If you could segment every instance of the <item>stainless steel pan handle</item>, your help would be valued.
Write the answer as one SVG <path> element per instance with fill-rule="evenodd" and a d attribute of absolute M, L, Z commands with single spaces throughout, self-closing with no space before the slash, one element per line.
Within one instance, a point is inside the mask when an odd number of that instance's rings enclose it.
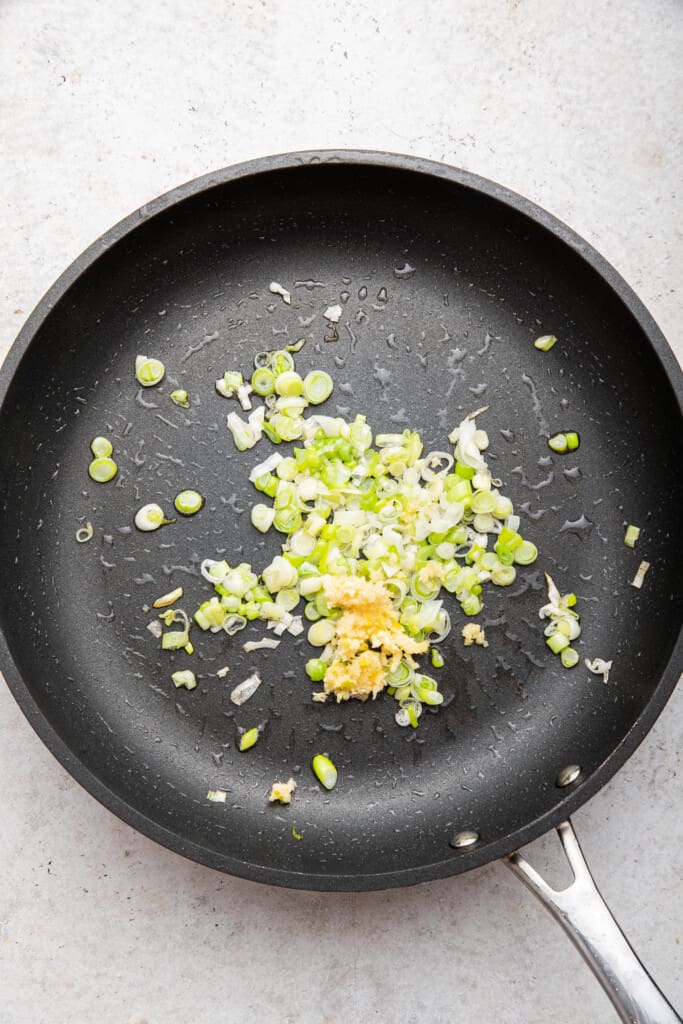
<path fill-rule="evenodd" d="M 518 851 L 506 858 L 507 865 L 530 889 L 565 930 L 596 976 L 614 1005 L 622 1021 L 632 1024 L 681 1024 L 681 1019 L 652 979 L 630 946 L 599 892 L 590 872 L 571 823 L 567 821 L 558 826 L 557 831 L 575 879 L 566 889 L 559 891 L 552 889 Z"/>

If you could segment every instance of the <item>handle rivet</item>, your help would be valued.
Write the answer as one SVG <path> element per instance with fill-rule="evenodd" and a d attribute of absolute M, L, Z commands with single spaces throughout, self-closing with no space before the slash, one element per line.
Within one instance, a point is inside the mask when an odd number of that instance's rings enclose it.
<path fill-rule="evenodd" d="M 581 774 L 582 768 L 576 764 L 571 764 L 561 769 L 558 774 L 556 782 L 557 786 L 562 788 L 568 786 L 577 780 Z"/>
<path fill-rule="evenodd" d="M 480 838 L 479 833 L 473 830 L 465 830 L 456 834 L 450 842 L 451 846 L 458 849 L 466 848 L 475 844 Z"/>

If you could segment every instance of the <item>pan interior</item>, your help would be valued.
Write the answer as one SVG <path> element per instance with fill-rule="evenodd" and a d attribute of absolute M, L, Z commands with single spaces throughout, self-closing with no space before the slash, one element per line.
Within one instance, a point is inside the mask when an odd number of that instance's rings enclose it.
<path fill-rule="evenodd" d="M 565 242 L 501 201 L 450 181 L 397 169 L 332 164 L 276 170 L 209 188 L 144 222 L 89 265 L 44 320 L 14 377 L 0 416 L 3 586 L 0 590 L 0 620 L 12 658 L 44 717 L 90 772 L 148 824 L 174 832 L 176 849 L 193 842 L 215 866 L 250 875 L 253 866 L 320 884 L 333 875 L 381 886 L 383 875 L 413 868 L 415 879 L 459 870 L 463 862 L 448 841 L 461 828 L 480 831 L 480 852 L 550 811 L 561 797 L 554 780 L 560 767 L 577 762 L 589 776 L 627 736 L 645 707 L 670 656 L 679 620 L 681 460 L 678 410 L 666 377 L 639 324 L 611 288 Z M 264 539 L 250 525 L 248 508 L 256 499 L 247 471 L 273 449 L 266 440 L 253 452 L 236 453 L 224 421 L 231 406 L 214 392 L 213 381 L 230 367 L 249 371 L 255 353 L 303 338 L 308 339 L 296 367 L 328 369 L 337 387 L 324 412 L 367 415 L 375 431 L 418 428 L 428 449 L 448 449 L 446 436 L 466 412 L 486 404 L 490 465 L 522 515 L 522 530 L 542 554 L 508 590 L 486 587 L 483 615 L 489 648 L 464 648 L 460 631 L 465 620 L 454 600 L 448 602 L 453 622 L 439 679 L 448 704 L 413 731 L 394 726 L 395 701 L 315 705 L 303 666 L 311 648 L 289 637 L 277 651 L 243 655 L 241 644 L 264 633 L 254 625 L 233 639 L 194 632 L 195 657 L 161 654 L 142 608 L 178 584 L 188 613 L 212 593 L 198 573 L 200 559 L 222 557 L 262 568 L 277 550 L 277 537 Z M 583 625 L 580 656 L 614 660 L 608 686 L 582 668 L 566 671 L 544 645 L 538 609 L 544 601 L 543 569 L 577 596 Z M 176 492 L 194 486 L 208 499 L 201 514 L 149 535 L 130 530 L 135 509 L 154 500 L 169 510 Z M 94 485 L 87 476 L 90 440 L 101 433 L 111 438 L 120 473 L 114 484 Z M 140 393 L 132 376 L 137 353 L 159 356 L 168 368 L 165 383 Z M 332 794 L 321 791 L 309 769 L 311 755 L 325 751 L 338 765 L 340 782 Z M 256 667 L 265 683 L 242 709 L 230 704 L 229 690 Z M 300 783 L 290 809 L 268 806 L 269 785 L 292 774 Z M 580 431 L 581 448 L 565 457 L 551 454 L 545 437 L 563 428 Z M 260 744 L 246 755 L 235 751 L 236 726 L 265 725 Z M 191 665 L 201 681 L 193 693 L 174 690 L 169 672 Z M 325 343 L 324 309 L 340 302 L 339 341 Z M 641 592 L 628 585 L 642 557 L 653 565 Z M 168 401 L 172 384 L 187 389 L 193 406 L 187 412 Z M 623 545 L 624 522 L 644 528 L 635 553 Z M 551 332 L 560 339 L 548 355 L 534 350 L 533 338 Z M 79 546 L 74 536 L 85 518 L 94 524 L 94 540 Z M 292 292 L 290 307 L 267 288 L 274 279 Z M 207 789 L 227 790 L 225 805 L 206 801 Z M 214 673 L 229 664 L 226 681 Z"/>

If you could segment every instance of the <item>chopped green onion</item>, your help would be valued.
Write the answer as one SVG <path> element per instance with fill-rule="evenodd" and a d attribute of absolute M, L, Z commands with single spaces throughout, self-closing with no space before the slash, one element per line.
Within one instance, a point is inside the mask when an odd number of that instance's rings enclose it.
<path fill-rule="evenodd" d="M 240 735 L 239 744 L 239 748 L 240 752 L 244 752 L 250 749 L 257 743 L 259 736 L 259 731 L 258 727 L 254 727 L 247 730 Z"/>
<path fill-rule="evenodd" d="M 306 343 L 307 340 L 304 336 L 292 344 L 286 346 L 286 350 L 291 353 L 296 353 L 300 351 Z"/>
<path fill-rule="evenodd" d="M 186 516 L 191 516 L 196 514 L 204 505 L 204 498 L 199 492 L 192 490 L 184 490 L 177 495 L 174 501 L 174 506 L 179 513 Z"/>
<path fill-rule="evenodd" d="M 182 585 L 156 599 L 153 603 L 152 607 L 156 609 L 169 607 L 183 596 L 184 591 Z"/>
<path fill-rule="evenodd" d="M 296 372 L 292 370 L 281 373 L 275 378 L 275 390 L 278 395 L 282 397 L 289 398 L 301 396 L 303 392 L 303 381 L 300 375 Z"/>
<path fill-rule="evenodd" d="M 310 659 L 306 662 L 305 669 L 307 674 L 312 681 L 319 682 L 323 680 L 327 669 L 327 663 L 320 659 Z"/>
<path fill-rule="evenodd" d="M 309 629 L 308 634 L 308 642 L 315 647 L 325 647 L 333 638 L 335 634 L 336 628 L 333 621 L 327 618 L 323 618 L 313 623 Z"/>
<path fill-rule="evenodd" d="M 432 648 L 430 657 L 432 665 L 436 668 L 442 668 L 445 663 L 443 656 L 439 650 L 435 648 Z"/>
<path fill-rule="evenodd" d="M 79 528 L 76 532 L 76 539 L 78 543 L 85 543 L 92 539 L 94 533 L 92 523 L 88 520 L 84 527 Z"/>
<path fill-rule="evenodd" d="M 267 533 L 273 523 L 275 516 L 275 510 L 261 503 L 258 503 L 251 508 L 251 521 L 254 527 L 263 533 Z"/>
<path fill-rule="evenodd" d="M 333 388 L 333 381 L 329 374 L 323 371 L 310 371 L 303 380 L 303 393 L 305 398 L 313 405 L 319 405 L 326 401 L 331 395 Z"/>
<path fill-rule="evenodd" d="M 113 449 L 112 445 L 108 438 L 101 436 L 96 436 L 91 442 L 90 446 L 93 456 L 97 459 L 111 456 Z"/>
<path fill-rule="evenodd" d="M 162 509 L 158 504 L 150 503 L 140 508 L 135 516 L 135 526 L 140 530 L 144 532 L 148 532 L 156 530 L 160 527 L 174 523 L 176 519 L 166 519 Z"/>
<path fill-rule="evenodd" d="M 272 394 L 275 390 L 275 377 L 271 370 L 265 367 L 255 369 L 251 379 L 251 386 L 255 394 L 264 397 Z"/>
<path fill-rule="evenodd" d="M 563 433 L 559 433 L 549 438 L 548 443 L 549 448 L 556 453 L 565 454 L 568 450 L 567 436 Z"/>
<path fill-rule="evenodd" d="M 185 648 L 189 640 L 189 634 L 187 630 L 181 631 L 171 631 L 164 633 L 161 639 L 161 648 L 164 650 L 179 650 Z"/>
<path fill-rule="evenodd" d="M 576 450 L 580 445 L 579 433 L 570 431 L 556 434 L 548 440 L 548 446 L 555 452 L 559 454 L 565 454 L 566 452 Z"/>
<path fill-rule="evenodd" d="M 190 404 L 187 391 L 183 389 L 174 389 L 169 396 L 170 400 L 176 405 L 186 409 L 190 408 Z"/>
<path fill-rule="evenodd" d="M 632 525 L 627 525 L 624 541 L 625 545 L 631 548 L 635 548 L 635 543 L 638 541 L 641 531 L 639 527 Z"/>
<path fill-rule="evenodd" d="M 565 648 L 569 647 L 570 641 L 564 634 L 558 631 L 546 638 L 546 643 L 553 653 L 560 654 Z"/>
<path fill-rule="evenodd" d="M 538 556 L 538 552 L 537 547 L 532 543 L 527 541 L 524 541 L 514 550 L 513 555 L 514 562 L 520 565 L 528 565 L 534 562 Z"/>
<path fill-rule="evenodd" d="M 538 338 L 534 341 L 534 347 L 539 350 L 545 352 L 550 351 L 557 341 L 557 337 L 553 335 L 546 335 Z"/>
<path fill-rule="evenodd" d="M 338 777 L 338 772 L 333 762 L 326 756 L 322 754 L 318 754 L 313 757 L 312 762 L 312 769 L 316 777 L 324 788 L 331 791 L 336 785 Z"/>
<path fill-rule="evenodd" d="M 579 660 L 579 654 L 574 648 L 566 647 L 561 651 L 560 656 L 563 667 L 568 669 L 577 665 Z"/>
<path fill-rule="evenodd" d="M 291 828 L 291 833 L 294 839 L 298 841 L 303 840 L 303 834 L 297 831 L 293 824 Z"/>
<path fill-rule="evenodd" d="M 197 682 L 194 672 L 190 670 L 182 670 L 172 673 L 171 677 L 177 689 L 178 688 L 183 687 L 189 690 L 196 688 Z"/>
<path fill-rule="evenodd" d="M 295 362 L 292 355 L 287 350 L 276 350 L 268 354 L 268 364 L 271 370 L 276 377 L 287 372 L 294 370 Z"/>
<path fill-rule="evenodd" d="M 117 464 L 109 457 L 104 457 L 100 458 L 95 458 L 90 464 L 88 468 L 88 474 L 95 482 L 102 483 L 108 482 L 114 478 L 118 472 Z"/>
<path fill-rule="evenodd" d="M 160 383 L 165 374 L 165 368 L 163 363 L 158 359 L 140 355 L 136 357 L 135 368 L 135 376 L 138 383 L 144 387 L 150 387 Z"/>

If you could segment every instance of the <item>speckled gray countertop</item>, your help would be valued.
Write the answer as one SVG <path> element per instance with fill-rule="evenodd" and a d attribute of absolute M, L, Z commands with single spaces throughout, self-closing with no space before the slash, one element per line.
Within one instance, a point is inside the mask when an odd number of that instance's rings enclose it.
<path fill-rule="evenodd" d="M 676 0 L 592 0 L 572 5 L 536 0 L 435 0 L 423 8 L 398 0 L 334 7 L 309 1 L 162 3 L 8 0 L 0 11 L 2 226 L 0 355 L 4 354 L 34 304 L 64 267 L 111 224 L 160 192 L 217 167 L 272 152 L 342 146 L 407 152 L 459 165 L 516 189 L 567 222 L 610 260 L 640 295 L 682 359 L 680 293 L 683 263 L 681 219 L 683 6 Z M 0 848 L 4 868 L 0 896 L 0 1015 L 6 1024 L 88 1022 L 163 1024 L 248 1020 L 303 1024 L 358 1022 L 454 1024 L 462 1020 L 511 1024 L 591 1024 L 615 1019 L 606 998 L 560 930 L 503 866 L 493 865 L 460 878 L 388 893 L 325 895 L 278 890 L 225 877 L 161 849 L 120 822 L 86 794 L 45 750 L 3 686 L 0 690 Z M 648 738 L 618 776 L 575 817 L 575 824 L 599 886 L 641 956 L 675 1004 L 683 1005 L 682 892 L 683 802 L 679 780 L 683 695 L 679 689 Z M 553 835 L 535 843 L 529 856 L 552 876 L 563 869 Z"/>

